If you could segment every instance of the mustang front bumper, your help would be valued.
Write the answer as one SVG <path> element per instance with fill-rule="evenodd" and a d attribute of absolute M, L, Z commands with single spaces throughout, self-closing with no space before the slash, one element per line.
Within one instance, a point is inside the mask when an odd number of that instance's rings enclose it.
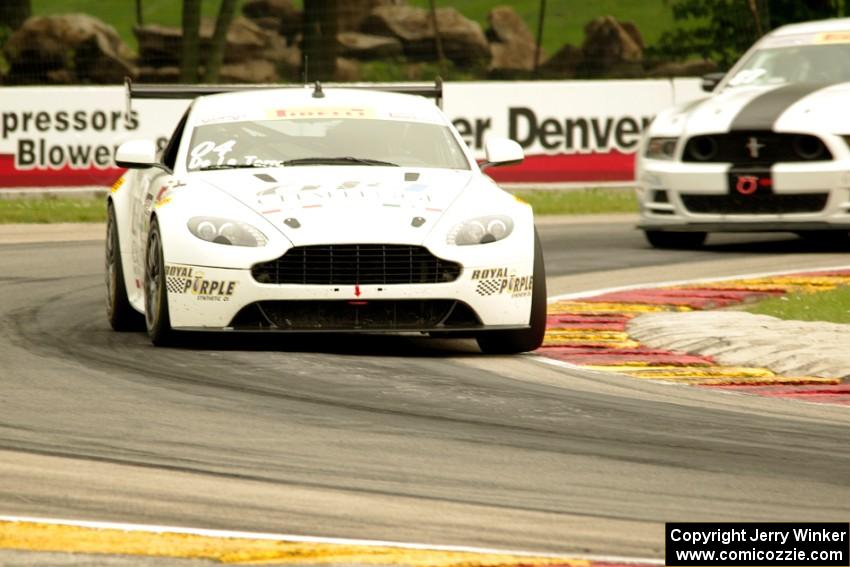
<path fill-rule="evenodd" d="M 640 208 L 639 228 L 646 230 L 673 231 L 704 231 L 708 232 L 850 230 L 850 163 L 846 160 L 811 163 L 786 163 L 773 165 L 769 170 L 752 172 L 744 170 L 730 171 L 730 164 L 718 163 L 705 164 L 643 159 L 640 164 L 637 183 Z"/>

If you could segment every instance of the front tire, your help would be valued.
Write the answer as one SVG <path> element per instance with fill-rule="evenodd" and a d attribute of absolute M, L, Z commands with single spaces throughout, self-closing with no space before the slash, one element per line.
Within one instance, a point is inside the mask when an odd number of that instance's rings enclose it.
<path fill-rule="evenodd" d="M 161 234 L 156 218 L 151 221 L 146 252 L 144 287 L 145 293 L 145 317 L 147 332 L 153 344 L 157 346 L 165 346 L 173 343 L 174 337 L 174 332 L 171 327 L 169 314 L 163 249 Z"/>
<path fill-rule="evenodd" d="M 680 250 L 699 249 L 704 243 L 707 236 L 707 232 L 674 232 L 650 230 L 645 230 L 644 233 L 647 240 L 653 247 L 663 249 L 676 249 Z"/>
<path fill-rule="evenodd" d="M 476 338 L 479 347 L 484 354 L 513 354 L 535 350 L 542 345 L 546 328 L 547 310 L 547 298 L 545 272 L 545 268 L 541 245 L 535 229 L 534 240 L 534 260 L 532 294 L 529 328 L 525 329 L 481 332 Z"/>
<path fill-rule="evenodd" d="M 109 323 L 113 330 L 121 332 L 134 331 L 140 331 L 144 329 L 144 317 L 132 307 L 128 298 L 121 254 L 116 216 L 113 204 L 110 200 L 107 206 L 107 225 L 105 251 L 105 272 L 107 315 Z"/>

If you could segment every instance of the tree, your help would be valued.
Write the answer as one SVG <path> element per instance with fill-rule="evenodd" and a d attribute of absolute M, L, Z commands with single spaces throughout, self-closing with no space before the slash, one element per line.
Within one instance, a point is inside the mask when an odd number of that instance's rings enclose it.
<path fill-rule="evenodd" d="M 7 27 L 12 30 L 19 28 L 28 17 L 32 15 L 31 0 L 0 0 L 0 28 Z"/>
<path fill-rule="evenodd" d="M 302 72 L 308 80 L 320 80 L 325 81 L 333 79 L 336 69 L 338 18 L 338 7 L 337 0 L 304 0 L 304 36 L 302 47 L 305 58 L 303 65 Z"/>
<path fill-rule="evenodd" d="M 182 38 L 180 68 L 180 80 L 184 83 L 197 83 L 198 75 L 200 32 L 201 0 L 183 0 L 182 25 Z"/>
<path fill-rule="evenodd" d="M 663 33 L 658 44 L 652 51 L 654 56 L 666 59 L 682 60 L 696 56 L 716 61 L 721 68 L 728 69 L 759 36 L 759 30 L 766 32 L 781 25 L 801 21 L 834 17 L 839 14 L 840 0 L 670 0 L 674 19 L 678 24 L 677 29 Z"/>
<path fill-rule="evenodd" d="M 216 22 L 214 33 L 212 38 L 211 45 L 206 61 L 206 65 L 204 77 L 204 82 L 209 83 L 214 83 L 218 81 L 220 68 L 223 60 L 224 51 L 226 46 L 227 32 L 233 19 L 237 2 L 236 0 L 222 0 Z"/>

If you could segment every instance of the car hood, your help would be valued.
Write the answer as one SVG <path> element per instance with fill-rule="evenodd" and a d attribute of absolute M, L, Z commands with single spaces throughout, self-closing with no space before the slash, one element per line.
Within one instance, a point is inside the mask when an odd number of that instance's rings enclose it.
<path fill-rule="evenodd" d="M 652 128 L 654 135 L 678 135 L 752 130 L 804 131 L 821 131 L 844 133 L 850 131 L 850 116 L 840 110 L 850 101 L 850 83 L 833 84 L 797 84 L 772 87 L 741 87 L 729 88 L 713 96 L 683 104 L 661 113 Z"/>
<path fill-rule="evenodd" d="M 473 179 L 473 172 L 441 169 L 416 169 L 392 167 L 305 166 L 273 169 L 227 170 L 193 173 L 192 176 L 228 194 L 266 219 L 295 245 L 334 243 L 390 242 L 404 244 L 421 244 L 445 212 Z"/>

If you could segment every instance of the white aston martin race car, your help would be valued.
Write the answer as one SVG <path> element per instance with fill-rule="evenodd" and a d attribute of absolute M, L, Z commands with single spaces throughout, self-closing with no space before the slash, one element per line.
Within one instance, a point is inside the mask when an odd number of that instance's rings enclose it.
<path fill-rule="evenodd" d="M 431 86 L 377 86 L 370 88 L 289 87 L 285 88 L 127 85 L 132 98 L 194 98 L 167 146 L 157 155 L 153 141 L 129 141 L 117 148 L 116 164 L 129 169 L 109 193 L 106 257 L 109 322 L 116 331 L 145 327 L 155 345 L 169 344 L 179 331 L 348 332 L 406 332 L 475 337 L 484 353 L 512 353 L 533 350 L 541 344 L 546 321 L 546 295 L 544 265 L 530 207 L 497 187 L 482 171 L 450 121 L 426 96 L 441 97 L 442 85 Z M 509 139 L 488 140 L 485 166 L 522 161 L 522 148 Z"/>
<path fill-rule="evenodd" d="M 683 249 L 702 245 L 708 232 L 791 231 L 805 237 L 845 238 L 850 226 L 850 18 L 782 26 L 758 41 L 726 75 L 707 75 L 703 80 L 703 89 L 714 92 L 713 96 L 666 110 L 657 116 L 644 136 L 637 163 L 638 196 L 641 210 L 640 226 L 652 246 Z"/>

